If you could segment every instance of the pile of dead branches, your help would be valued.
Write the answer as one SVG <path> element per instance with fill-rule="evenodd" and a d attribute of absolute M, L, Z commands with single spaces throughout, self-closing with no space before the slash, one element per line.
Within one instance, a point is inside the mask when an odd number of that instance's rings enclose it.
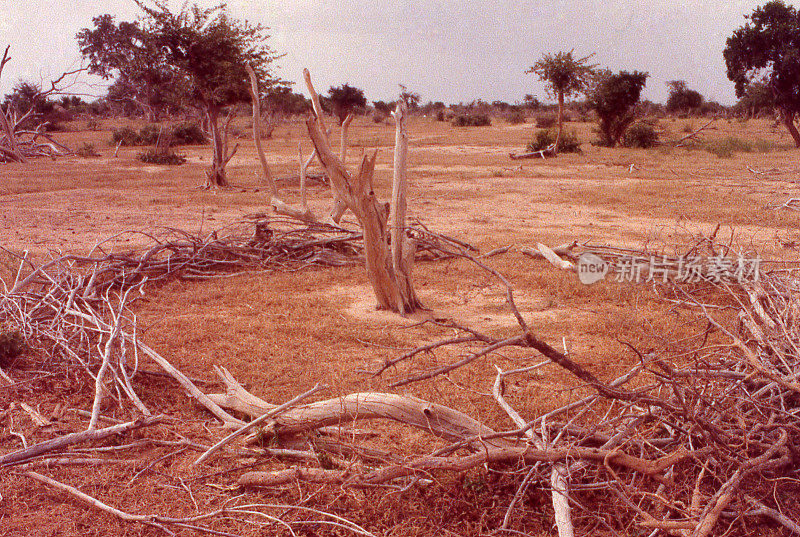
<path fill-rule="evenodd" d="M 34 129 L 27 129 L 22 127 L 37 119 L 35 104 L 63 91 L 62 82 L 69 77 L 86 69 L 80 69 L 63 73 L 60 77 L 51 82 L 51 88 L 46 90 L 40 87 L 37 92 L 31 99 L 31 103 L 27 110 L 18 111 L 14 102 L 9 103 L 6 110 L 0 109 L 0 163 L 11 162 L 25 162 L 29 159 L 45 156 L 52 158 L 72 154 L 71 150 L 46 133 L 48 123 L 39 121 Z M 10 46 L 7 46 L 0 62 L 0 77 L 4 67 L 11 59 L 9 52 Z"/>
<path fill-rule="evenodd" d="M 106 398 L 129 407 L 132 419 L 108 435 L 155 423 L 159 409 L 147 409 L 136 396 L 135 375 L 141 361 L 152 360 L 232 431 L 213 446 L 192 446 L 199 454 L 194 465 L 213 464 L 241 456 L 272 459 L 269 470 L 250 471 L 251 464 L 239 464 L 236 481 L 240 487 L 272 487 L 300 481 L 349 488 L 385 488 L 391 492 L 426 486 L 440 473 L 460 473 L 487 468 L 517 476 L 516 493 L 504 499 L 507 511 L 495 529 L 514 532 L 530 488 L 550 490 L 556 526 L 562 536 L 600 531 L 625 535 L 745 535 L 753 525 L 771 524 L 776 532 L 800 533 L 800 465 L 797 461 L 800 438 L 800 327 L 800 280 L 795 272 L 777 270 L 762 274 L 759 281 L 663 285 L 661 294 L 701 313 L 709 328 L 691 338 L 692 351 L 676 356 L 627 348 L 624 352 L 636 354 L 636 364 L 616 379 L 600 379 L 577 358 L 536 336 L 515 304 L 513 287 L 501 274 L 464 250 L 453 252 L 493 274 L 506 288 L 507 305 L 519 324 L 517 333 L 500 338 L 448 321 L 430 321 L 455 330 L 454 337 L 415 348 L 387 362 L 375 375 L 385 375 L 402 363 L 444 348 L 469 349 L 460 359 L 395 379 L 394 386 L 426 381 L 515 347 L 530 355 L 531 366 L 509 371 L 498 369 L 491 394 L 514 425 L 512 429 L 493 428 L 455 409 L 395 393 L 358 393 L 308 403 L 304 401 L 324 388 L 320 386 L 278 405 L 247 391 L 223 368 L 215 369 L 225 387 L 224 393 L 207 393 L 136 337 L 135 320 L 127 307 L 131 294 L 157 275 L 129 265 L 101 285 L 88 274 L 54 277 L 43 269 L 15 282 L 2 297 L 0 321 L 23 332 L 26 339 L 50 341 L 52 350 L 77 361 L 95 379 L 95 395 L 88 430 L 0 455 L 0 468 L 21 468 L 27 475 L 126 520 L 165 528 L 223 516 L 262 516 L 291 533 L 291 524 L 259 504 L 256 515 L 239 505 L 192 520 L 121 512 L 74 488 L 32 471 L 28 464 L 76 458 L 65 454 L 67 446 L 96 439 L 111 428 L 97 429 Z M 507 400 L 508 379 L 535 384 L 537 371 L 557 367 L 569 372 L 589 394 L 535 416 L 522 416 Z M 364 420 L 388 420 L 421 430 L 448 443 L 444 447 L 407 456 L 389 451 L 370 434 L 363 435 L 349 425 Z M 329 514 L 319 515 L 343 530 L 369 536 L 369 529 Z M 208 275 L 212 267 L 229 267 L 230 258 L 215 257 L 197 275 Z M 154 256 L 162 267 L 173 265 L 169 256 Z M 255 236 L 266 243 L 274 239 L 263 230 Z M 204 247 L 180 243 L 195 254 Z"/>
<path fill-rule="evenodd" d="M 69 292 L 87 298 L 100 296 L 112 288 L 124 290 L 149 282 L 154 283 L 172 278 L 201 279 L 226 276 L 248 270 L 270 270 L 295 271 L 310 266 L 337 266 L 359 262 L 361 234 L 340 227 L 323 224 L 298 224 L 293 220 L 256 214 L 245 218 L 241 223 L 202 236 L 175 229 L 166 229 L 158 234 L 131 231 L 121 233 L 96 245 L 87 255 L 62 255 L 40 265 L 21 257 L 16 279 L 10 288 L 12 293 L 35 286 L 62 284 Z M 119 245 L 126 242 L 145 244 L 135 249 L 122 249 Z M 11 258 L 20 256 L 6 251 Z"/>

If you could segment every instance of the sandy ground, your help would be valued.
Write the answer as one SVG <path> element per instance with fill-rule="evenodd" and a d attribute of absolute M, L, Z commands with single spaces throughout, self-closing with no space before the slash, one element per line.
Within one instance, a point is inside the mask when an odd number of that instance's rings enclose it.
<path fill-rule="evenodd" d="M 535 130 L 531 124 L 458 129 L 420 117 L 411 123 L 409 211 L 432 229 L 467 241 L 485 251 L 512 244 L 510 252 L 487 261 L 513 281 L 516 303 L 535 332 L 565 348 L 600 377 L 611 378 L 633 355 L 620 345 L 620 336 L 645 347 L 685 336 L 691 313 L 677 312 L 632 285 L 583 286 L 574 275 L 522 256 L 518 247 L 579 241 L 653 249 L 685 246 L 720 226 L 717 238 L 770 259 L 798 261 L 798 212 L 770 208 L 800 195 L 798 151 L 785 146 L 788 137 L 765 122 L 718 121 L 704 134 L 709 141 L 733 136 L 768 141 L 774 150 L 721 157 L 700 148 L 610 149 L 591 146 L 593 124 L 570 124 L 584 142 L 582 154 L 539 160 L 512 161 L 507 153 L 521 151 Z M 328 395 L 387 389 L 388 380 L 363 375 L 409 348 L 453 334 L 418 322 L 423 318 L 447 317 L 493 334 L 508 333 L 515 323 L 505 304 L 505 287 L 467 262 L 420 263 L 414 270 L 418 292 L 429 311 L 409 319 L 377 310 L 363 271 L 353 267 L 311 270 L 300 273 L 245 274 L 224 280 L 172 282 L 149 290 L 135 305 L 143 339 L 187 374 L 210 379 L 213 365 L 224 365 L 255 393 L 275 402 L 285 401 L 320 381 L 331 386 Z M 228 172 L 233 188 L 215 191 L 202 190 L 209 147 L 181 148 L 189 160 L 181 167 L 148 166 L 136 160 L 136 148 L 121 148 L 117 158 L 108 142 L 113 124 L 104 124 L 104 131 L 59 133 L 69 147 L 92 142 L 102 157 L 86 159 L 74 157 L 0 166 L 0 247 L 41 259 L 67 252 L 86 253 L 100 245 L 106 252 L 132 249 L 149 241 L 138 231 L 157 235 L 169 227 L 204 234 L 237 223 L 247 214 L 268 212 L 266 193 L 252 141 L 245 136 Z M 440 522 L 443 528 L 483 518 L 490 510 L 502 519 L 505 503 L 487 495 L 478 503 L 467 485 L 438 487 L 435 498 L 382 495 L 367 501 L 357 495 L 333 498 L 304 488 L 247 494 L 248 500 L 319 501 L 367 522 L 384 517 L 392 535 L 428 535 L 429 521 L 463 500 L 467 514 Z M 44 535 L 80 534 L 157 535 L 67 502 L 57 494 L 43 495 L 29 479 L 9 476 L 1 481 L 0 526 L 10 520 L 12 535 L 26 535 L 29 527 L 41 528 Z M 164 488 L 167 478 L 188 476 L 192 453 L 169 460 L 131 485 L 134 467 L 111 472 L 56 470 L 56 476 L 131 512 L 165 512 L 177 506 L 188 514 L 195 508 L 180 487 Z M 457 371 L 448 378 L 408 387 L 404 393 L 450 405 L 499 428 L 510 425 L 489 396 L 497 363 L 507 369 L 528 365 L 539 358 L 511 350 Z M 137 384 L 147 404 L 181 420 L 170 426 L 199 442 L 214 443 L 223 435 L 207 425 L 209 419 L 172 382 L 148 378 Z M 510 385 L 508 397 L 524 415 L 533 416 L 580 393 L 573 379 L 553 365 Z M 351 168 L 363 150 L 379 149 L 376 182 L 379 198 L 388 199 L 394 128 L 359 119 L 351 129 Z M 55 377 L 47 387 L 16 393 L 49 414 L 58 403 L 81 409 L 91 404 L 91 383 L 83 379 L 83 392 Z M 297 123 L 282 126 L 265 146 L 277 177 L 297 175 L 297 143 L 310 147 Z M 422 356 L 390 373 L 396 378 L 413 370 L 454 360 L 464 349 Z M 195 488 L 195 497 L 204 510 L 229 498 L 226 477 L 218 488 Z M 542 534 L 548 534 L 547 498 L 529 498 L 525 523 L 544 519 Z M 311 207 L 319 214 L 327 213 L 331 193 L 317 184 L 310 189 Z M 661 127 L 675 140 L 692 120 L 664 120 Z M 298 203 L 297 184 L 289 181 L 280 188 L 283 200 Z M 412 444 L 429 440 L 392 430 L 389 439 Z M 18 263 L 6 254 L 0 266 L 6 278 Z M 10 435 L 0 440 L 4 452 L 17 448 L 18 439 Z M 33 425 L 25 430 L 31 441 L 47 436 Z M 74 418 L 69 427 L 86 428 L 83 418 Z M 418 519 L 404 515 L 414 505 L 420 509 Z M 149 461 L 165 454 L 148 452 Z"/>

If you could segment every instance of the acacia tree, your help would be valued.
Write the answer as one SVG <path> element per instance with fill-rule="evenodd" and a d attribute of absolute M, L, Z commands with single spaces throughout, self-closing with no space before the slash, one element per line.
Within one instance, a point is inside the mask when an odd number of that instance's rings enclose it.
<path fill-rule="evenodd" d="M 725 59 L 728 78 L 735 83 L 737 97 L 742 98 L 755 83 L 763 81 L 770 89 L 774 97 L 774 104 L 780 110 L 785 125 L 797 147 L 800 147 L 800 135 L 793 121 L 800 110 L 800 15 L 795 8 L 779 0 L 773 0 L 758 8 L 747 18 L 751 21 L 735 31 L 727 40 L 723 54 Z"/>
<path fill-rule="evenodd" d="M 346 118 L 355 108 L 365 106 L 367 102 L 363 91 L 346 83 L 338 87 L 330 87 L 328 94 L 328 98 L 333 108 L 333 112 L 338 119 L 340 127 Z"/>
<path fill-rule="evenodd" d="M 107 80 L 114 78 L 114 82 L 109 89 L 109 100 L 114 101 L 131 103 L 141 110 L 148 121 L 157 121 L 159 105 L 166 100 L 165 92 L 178 92 L 182 79 L 165 63 L 162 51 L 158 49 L 154 40 L 149 38 L 147 31 L 136 22 L 122 22 L 116 24 L 112 15 L 106 14 L 92 18 L 94 29 L 83 29 L 76 35 L 82 55 L 90 59 L 89 72 L 100 76 Z"/>
<path fill-rule="evenodd" d="M 674 80 L 666 82 L 670 90 L 666 106 L 667 111 L 672 112 L 689 112 L 699 110 L 702 106 L 704 102 L 704 98 L 698 91 L 690 89 L 685 81 L 681 80 Z"/>
<path fill-rule="evenodd" d="M 145 15 L 138 21 L 116 25 L 109 14 L 93 19 L 95 29 L 83 29 L 77 36 L 83 55 L 90 60 L 90 70 L 107 78 L 120 78 L 145 91 L 170 89 L 170 99 L 181 105 L 198 108 L 207 119 L 212 140 L 213 154 L 211 166 L 207 173 L 207 186 L 227 186 L 225 167 L 235 152 L 227 150 L 227 131 L 232 115 L 222 124 L 220 120 L 227 107 L 250 100 L 248 75 L 245 66 L 249 63 L 268 86 L 277 83 L 269 74 L 269 63 L 277 57 L 266 43 L 266 28 L 229 18 L 225 3 L 206 10 L 197 6 L 184 7 L 177 13 L 171 12 L 164 2 L 135 0 Z"/>
<path fill-rule="evenodd" d="M 649 73 L 636 71 L 632 72 L 622 71 L 614 75 L 609 71 L 605 70 L 597 75 L 597 80 L 594 87 L 589 95 L 588 103 L 598 114 L 600 120 L 601 144 L 613 147 L 617 145 L 627 129 L 635 118 L 635 109 Z"/>
<path fill-rule="evenodd" d="M 559 52 L 555 54 L 546 54 L 533 66 L 527 70 L 525 74 L 536 74 L 539 78 L 547 83 L 547 90 L 550 95 L 556 97 L 558 101 L 558 129 L 554 149 L 557 152 L 563 129 L 564 98 L 582 93 L 588 88 L 593 76 L 595 66 L 587 64 L 592 55 L 578 59 L 573 57 L 572 51 L 569 52 Z"/>
<path fill-rule="evenodd" d="M 764 113 L 774 114 L 775 104 L 775 99 L 773 93 L 766 82 L 760 81 L 756 81 L 749 84 L 747 90 L 734 107 L 735 112 L 748 118 L 757 116 Z"/>

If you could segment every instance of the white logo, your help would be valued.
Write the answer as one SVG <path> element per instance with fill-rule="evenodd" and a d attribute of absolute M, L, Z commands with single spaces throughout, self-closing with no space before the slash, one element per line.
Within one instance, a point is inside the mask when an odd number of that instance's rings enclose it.
<path fill-rule="evenodd" d="M 598 256 L 592 253 L 586 252 L 579 257 L 577 266 L 577 270 L 580 281 L 584 284 L 592 284 L 604 279 L 609 270 L 609 264 L 604 260 Z"/>

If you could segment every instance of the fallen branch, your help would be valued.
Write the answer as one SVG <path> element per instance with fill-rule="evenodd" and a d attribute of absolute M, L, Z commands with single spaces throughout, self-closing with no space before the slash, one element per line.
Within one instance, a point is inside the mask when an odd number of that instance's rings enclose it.
<path fill-rule="evenodd" d="M 0 466 L 8 465 L 36 457 L 49 452 L 59 450 L 71 445 L 100 440 L 111 436 L 128 432 L 132 430 L 153 425 L 162 422 L 160 415 L 155 417 L 145 418 L 102 429 L 94 429 L 66 435 L 33 445 L 24 449 L 0 456 Z"/>
<path fill-rule="evenodd" d="M 695 131 L 679 139 L 676 143 L 675 147 L 682 147 L 684 144 L 684 142 L 696 136 L 704 130 L 714 122 L 716 118 L 713 118 L 701 127 Z"/>

